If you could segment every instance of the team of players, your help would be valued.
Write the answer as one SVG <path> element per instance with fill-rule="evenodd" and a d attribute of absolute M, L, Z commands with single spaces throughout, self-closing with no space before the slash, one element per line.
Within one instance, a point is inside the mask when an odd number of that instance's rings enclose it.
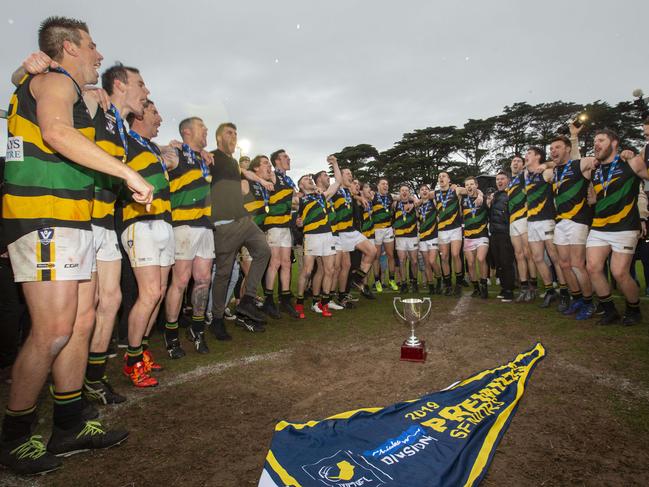
<path fill-rule="evenodd" d="M 204 323 L 215 253 L 214 227 L 230 222 L 213 217 L 210 195 L 215 157 L 231 156 L 236 145 L 236 126 L 224 123 L 216 131 L 218 150 L 207 154 L 207 129 L 200 118 L 183 119 L 179 127 L 181 139 L 161 148 L 152 142 L 162 121 L 138 69 L 117 64 L 102 74 L 103 92 L 84 88 L 97 82 L 101 58 L 85 24 L 71 19 L 53 18 L 44 21 L 38 36 L 42 53 L 30 57 L 14 79 L 18 87 L 11 100 L 8 120 L 9 134 L 3 201 L 3 228 L 16 281 L 22 283 L 34 329 L 17 358 L 0 444 L 0 462 L 20 473 L 40 473 L 61 467 L 57 456 L 120 444 L 129 433 L 104 428 L 82 396 L 104 403 L 122 402 L 105 375 L 108 344 L 120 303 L 121 244 L 127 254 L 139 291 L 128 316 L 128 344 L 123 371 L 136 388 L 158 385 L 153 373 L 161 369 L 148 348 L 148 338 L 164 297 L 165 341 L 171 358 L 183 356 L 177 326 L 183 295 L 192 277 L 190 338 L 197 352 L 207 352 Z M 282 149 L 267 157 L 258 155 L 241 174 L 247 210 L 266 235 L 271 257 L 264 280 L 265 293 L 264 312 L 276 318 L 281 310 L 297 318 L 305 318 L 304 293 L 309 282 L 314 296 L 313 311 L 329 318 L 331 310 L 351 306 L 348 292 L 351 285 L 372 299 L 367 275 L 374 269 L 376 291 L 382 292 L 378 261 L 383 249 L 388 255 L 388 285 L 397 291 L 396 273 L 406 291 L 409 261 L 411 287 L 417 292 L 418 253 L 423 255 L 430 292 L 459 295 L 463 279 L 462 247 L 476 295 L 487 297 L 488 199 L 479 191 L 475 178 L 467 178 L 463 187 L 452 185 L 448 173 L 440 173 L 436 190 L 422 184 L 417 199 L 402 185 L 396 198 L 391 197 L 387 179 L 379 180 L 375 190 L 354 180 L 350 169 L 340 169 L 334 156 L 328 159 L 335 181 L 324 171 L 291 181 L 289 155 Z M 545 162 L 543 150 L 531 147 L 524 161 L 513 161 L 513 178 L 508 187 L 511 229 L 525 301 L 534 298 L 529 254 L 546 287 L 545 301 L 552 301 L 552 276 L 543 258 L 546 251 L 573 299 L 561 303 L 562 310 L 586 318 L 594 314 L 593 287 L 605 312 L 600 322 L 609 323 L 619 320 L 602 267 L 611 251 L 610 268 L 628 302 L 623 322 L 631 324 L 639 319 L 638 290 L 627 272 L 641 227 L 637 204 L 640 178 L 648 178 L 644 156 L 620 158 L 616 134 L 603 130 L 595 136 L 595 158 L 568 160 L 571 141 L 561 137 L 551 142 L 552 161 Z M 36 400 L 51 368 L 53 378 L 54 426 L 47 448 L 31 431 L 36 419 Z M 292 210 L 305 239 L 296 305 L 291 303 Z M 230 338 L 218 316 L 211 329 L 218 339 Z M 275 307 L 273 289 L 279 276 L 280 308 Z M 256 310 L 238 309 L 250 319 L 260 322 Z M 359 251 L 361 260 L 352 271 L 351 252 Z M 354 226 L 354 208 L 359 209 L 358 228 Z M 594 197 L 588 206 L 588 192 L 591 181 Z"/>

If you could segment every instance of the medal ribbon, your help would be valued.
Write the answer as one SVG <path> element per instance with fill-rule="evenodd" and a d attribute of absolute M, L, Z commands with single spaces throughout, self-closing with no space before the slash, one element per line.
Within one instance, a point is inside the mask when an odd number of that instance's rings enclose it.
<path fill-rule="evenodd" d="M 200 155 L 190 148 L 188 144 L 182 144 L 182 151 L 187 159 L 191 159 L 192 163 L 198 162 L 202 172 L 203 178 L 208 178 L 210 174 L 209 168 L 208 168 L 203 159 Z"/>
<path fill-rule="evenodd" d="M 148 140 L 139 135 L 138 133 L 131 129 L 128 134 L 135 139 L 139 144 L 147 149 L 156 156 L 162 167 L 165 174 L 167 174 L 167 167 L 163 159 L 159 150 L 155 144 L 151 145 Z"/>
<path fill-rule="evenodd" d="M 601 164 L 598 168 L 596 172 L 596 177 L 602 184 L 604 192 L 604 197 L 606 197 L 608 188 L 609 186 L 616 168 L 619 161 L 619 155 L 610 163 L 609 170 L 607 176 L 606 181 L 604 181 L 602 168 Z"/>
<path fill-rule="evenodd" d="M 127 158 L 128 148 L 128 144 L 125 127 L 124 126 L 124 122 L 121 116 L 119 111 L 115 105 L 111 103 L 110 110 L 114 113 L 116 121 L 117 128 L 121 141 L 124 151 L 124 155 L 122 159 L 123 162 L 126 162 Z"/>

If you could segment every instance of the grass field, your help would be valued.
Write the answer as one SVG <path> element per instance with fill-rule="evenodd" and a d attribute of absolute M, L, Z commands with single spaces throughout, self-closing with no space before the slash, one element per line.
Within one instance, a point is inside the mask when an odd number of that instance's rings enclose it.
<path fill-rule="evenodd" d="M 130 398 L 124 405 L 102 408 L 105 423 L 125 426 L 132 432 L 128 442 L 118 448 L 66 458 L 64 468 L 47 476 L 23 481 L 0 470 L 0 485 L 99 485 L 103 486 L 179 485 L 256 486 L 274 427 L 279 420 L 302 422 L 361 407 L 384 406 L 437 390 L 474 372 L 502 364 L 541 341 L 548 353 L 534 373 L 518 411 L 495 456 L 484 486 L 545 485 L 649 485 L 649 338 L 647 324 L 633 327 L 595 327 L 594 320 L 579 322 L 534 305 L 503 304 L 493 299 L 433 297 L 433 317 L 416 333 L 426 341 L 429 355 L 425 364 L 399 362 L 399 347 L 409 330 L 392 318 L 392 294 L 386 292 L 375 301 L 359 301 L 357 309 L 338 312 L 331 320 L 309 313 L 306 320 L 283 319 L 269 322 L 266 333 L 252 334 L 229 325 L 234 341 L 225 343 L 209 339 L 211 354 L 198 356 L 183 339 L 188 356 L 173 362 L 165 357 L 159 334 L 152 338 L 153 349 L 167 369 L 157 375 L 162 385 L 154 390 L 134 390 L 119 373 L 120 360 L 112 359 L 109 368 L 115 386 Z M 49 416 L 47 399 L 42 409 L 40 430 L 47 436 Z M 642 300 L 643 315 L 649 316 L 647 300 Z M 0 400 L 6 401 L 5 385 Z"/>

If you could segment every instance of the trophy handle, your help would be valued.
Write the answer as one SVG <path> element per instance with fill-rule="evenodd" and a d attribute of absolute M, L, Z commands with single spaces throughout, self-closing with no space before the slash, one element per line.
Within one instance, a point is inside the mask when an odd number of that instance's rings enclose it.
<path fill-rule="evenodd" d="M 423 301 L 428 303 L 428 309 L 424 315 L 421 319 L 421 321 L 423 321 L 427 318 L 431 311 L 432 307 L 432 303 L 431 298 L 427 297 L 425 297 L 424 296 Z"/>
<path fill-rule="evenodd" d="M 406 320 L 404 316 L 399 312 L 397 308 L 396 303 L 399 302 L 401 303 L 401 299 L 400 297 L 397 297 L 393 298 L 393 307 L 396 314 L 405 322 Z"/>

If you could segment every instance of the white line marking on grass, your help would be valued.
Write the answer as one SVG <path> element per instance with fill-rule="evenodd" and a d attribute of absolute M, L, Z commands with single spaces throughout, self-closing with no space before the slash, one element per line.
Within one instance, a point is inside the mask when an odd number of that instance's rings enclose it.
<path fill-rule="evenodd" d="M 101 419 L 107 419 L 127 408 L 144 400 L 160 394 L 168 392 L 169 389 L 196 379 L 218 374 L 228 369 L 236 367 L 248 365 L 253 363 L 281 358 L 289 355 L 290 350 L 282 350 L 275 352 L 247 356 L 239 359 L 202 366 L 167 380 L 162 379 L 159 386 L 147 392 L 141 391 L 135 391 L 124 394 L 127 398 L 126 402 L 112 406 L 107 410 L 103 410 Z"/>
<path fill-rule="evenodd" d="M 560 357 L 555 359 L 555 364 L 562 368 L 568 369 L 590 379 L 598 384 L 630 395 L 644 400 L 649 401 L 649 390 L 636 384 L 625 378 L 616 375 L 601 371 L 595 371 L 586 367 L 572 363 Z"/>
<path fill-rule="evenodd" d="M 468 307 L 470 302 L 470 298 L 467 298 L 469 297 L 463 295 L 459 300 L 454 308 L 451 312 L 450 315 L 455 318 L 459 317 L 460 316 L 465 312 Z"/>

